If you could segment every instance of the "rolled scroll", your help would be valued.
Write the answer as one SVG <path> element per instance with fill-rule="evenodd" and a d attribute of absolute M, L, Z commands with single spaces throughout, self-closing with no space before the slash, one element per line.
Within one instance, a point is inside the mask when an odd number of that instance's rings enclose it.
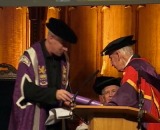
<path fill-rule="evenodd" d="M 81 96 L 73 94 L 71 95 L 74 97 L 72 97 L 75 102 L 78 103 L 86 105 L 93 105 L 97 106 L 102 105 L 100 102 L 92 99 Z"/>

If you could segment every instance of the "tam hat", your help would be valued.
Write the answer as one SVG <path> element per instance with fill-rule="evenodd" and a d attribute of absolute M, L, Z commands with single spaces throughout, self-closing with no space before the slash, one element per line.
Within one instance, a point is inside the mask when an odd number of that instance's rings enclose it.
<path fill-rule="evenodd" d="M 130 46 L 134 44 L 135 44 L 136 40 L 132 40 L 133 36 L 134 35 L 128 35 L 130 36 L 121 37 L 115 40 L 114 40 L 107 45 L 103 50 L 101 53 L 101 56 L 108 55 L 112 54 L 113 52 L 126 46 Z"/>
<path fill-rule="evenodd" d="M 59 19 L 54 18 L 50 18 L 48 23 L 46 23 L 47 28 L 54 34 L 63 40 L 70 43 L 74 43 L 73 44 L 77 42 L 77 37 L 73 30 L 65 23 L 61 20 Z"/>
<path fill-rule="evenodd" d="M 110 77 L 104 76 L 99 76 L 101 77 L 97 77 L 93 86 L 94 91 L 98 94 L 101 95 L 102 94 L 102 90 L 106 87 L 111 85 L 115 85 L 120 86 L 121 78 Z"/>

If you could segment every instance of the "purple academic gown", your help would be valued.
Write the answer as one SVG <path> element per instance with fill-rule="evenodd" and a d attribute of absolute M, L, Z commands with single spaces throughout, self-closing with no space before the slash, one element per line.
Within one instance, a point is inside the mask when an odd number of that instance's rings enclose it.
<path fill-rule="evenodd" d="M 155 70 L 152 66 L 151 64 L 150 64 L 145 60 L 141 58 L 132 58 L 131 60 L 124 70 L 122 79 L 121 86 L 110 102 L 107 104 L 106 105 L 124 106 L 128 106 L 138 108 L 139 102 L 138 95 L 139 91 L 138 76 L 138 71 L 143 71 L 146 73 L 147 73 L 152 76 L 158 80 L 160 80 L 160 78 L 158 74 L 157 74 Z M 144 95 L 144 102 L 142 110 L 143 109 L 147 111 L 147 112 L 152 113 L 151 110 L 152 105 L 150 104 L 155 104 L 153 99 L 148 99 L 147 97 L 151 96 L 149 95 Z M 150 93 L 152 93 L 150 89 L 146 91 L 150 91 Z M 158 90 L 159 89 L 160 91 L 160 88 L 156 89 Z M 141 91 L 145 91 L 147 90 L 143 90 Z M 151 97 L 153 96 L 152 94 Z M 157 107 L 159 107 L 158 105 Z M 147 82 L 147 79 L 146 80 Z"/>
<path fill-rule="evenodd" d="M 48 81 L 47 83 L 47 78 L 45 62 L 43 54 L 40 43 L 36 43 L 24 53 L 20 59 L 20 61 L 18 69 L 17 76 L 14 93 L 13 96 L 13 105 L 10 120 L 9 126 L 9 130 L 45 130 L 45 124 L 44 126 L 47 116 L 46 118 L 46 113 L 45 109 L 39 107 L 38 104 L 32 104 L 28 102 L 21 104 L 24 100 L 25 99 L 23 90 L 25 78 L 26 79 L 30 82 L 34 82 L 37 85 L 41 87 L 47 87 Z M 64 62 L 61 62 L 62 70 L 62 88 L 66 88 L 68 81 L 68 77 L 69 63 Z"/>

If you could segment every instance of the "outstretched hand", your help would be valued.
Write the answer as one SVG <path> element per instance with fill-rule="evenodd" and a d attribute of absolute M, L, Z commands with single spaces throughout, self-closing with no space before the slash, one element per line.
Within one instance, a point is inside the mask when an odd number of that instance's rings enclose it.
<path fill-rule="evenodd" d="M 61 100 L 65 102 L 70 102 L 73 100 L 71 99 L 72 97 L 71 93 L 63 89 L 59 89 L 58 91 L 57 89 L 56 96 L 57 100 Z"/>

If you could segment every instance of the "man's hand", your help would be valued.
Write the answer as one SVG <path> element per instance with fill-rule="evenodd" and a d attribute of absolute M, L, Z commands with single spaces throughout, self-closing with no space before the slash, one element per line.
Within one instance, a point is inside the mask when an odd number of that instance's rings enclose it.
<path fill-rule="evenodd" d="M 72 98 L 71 93 L 63 89 L 58 89 L 60 90 L 57 90 L 56 94 L 56 98 L 59 100 L 61 100 L 65 102 L 71 102 L 72 101 L 71 98 Z"/>

